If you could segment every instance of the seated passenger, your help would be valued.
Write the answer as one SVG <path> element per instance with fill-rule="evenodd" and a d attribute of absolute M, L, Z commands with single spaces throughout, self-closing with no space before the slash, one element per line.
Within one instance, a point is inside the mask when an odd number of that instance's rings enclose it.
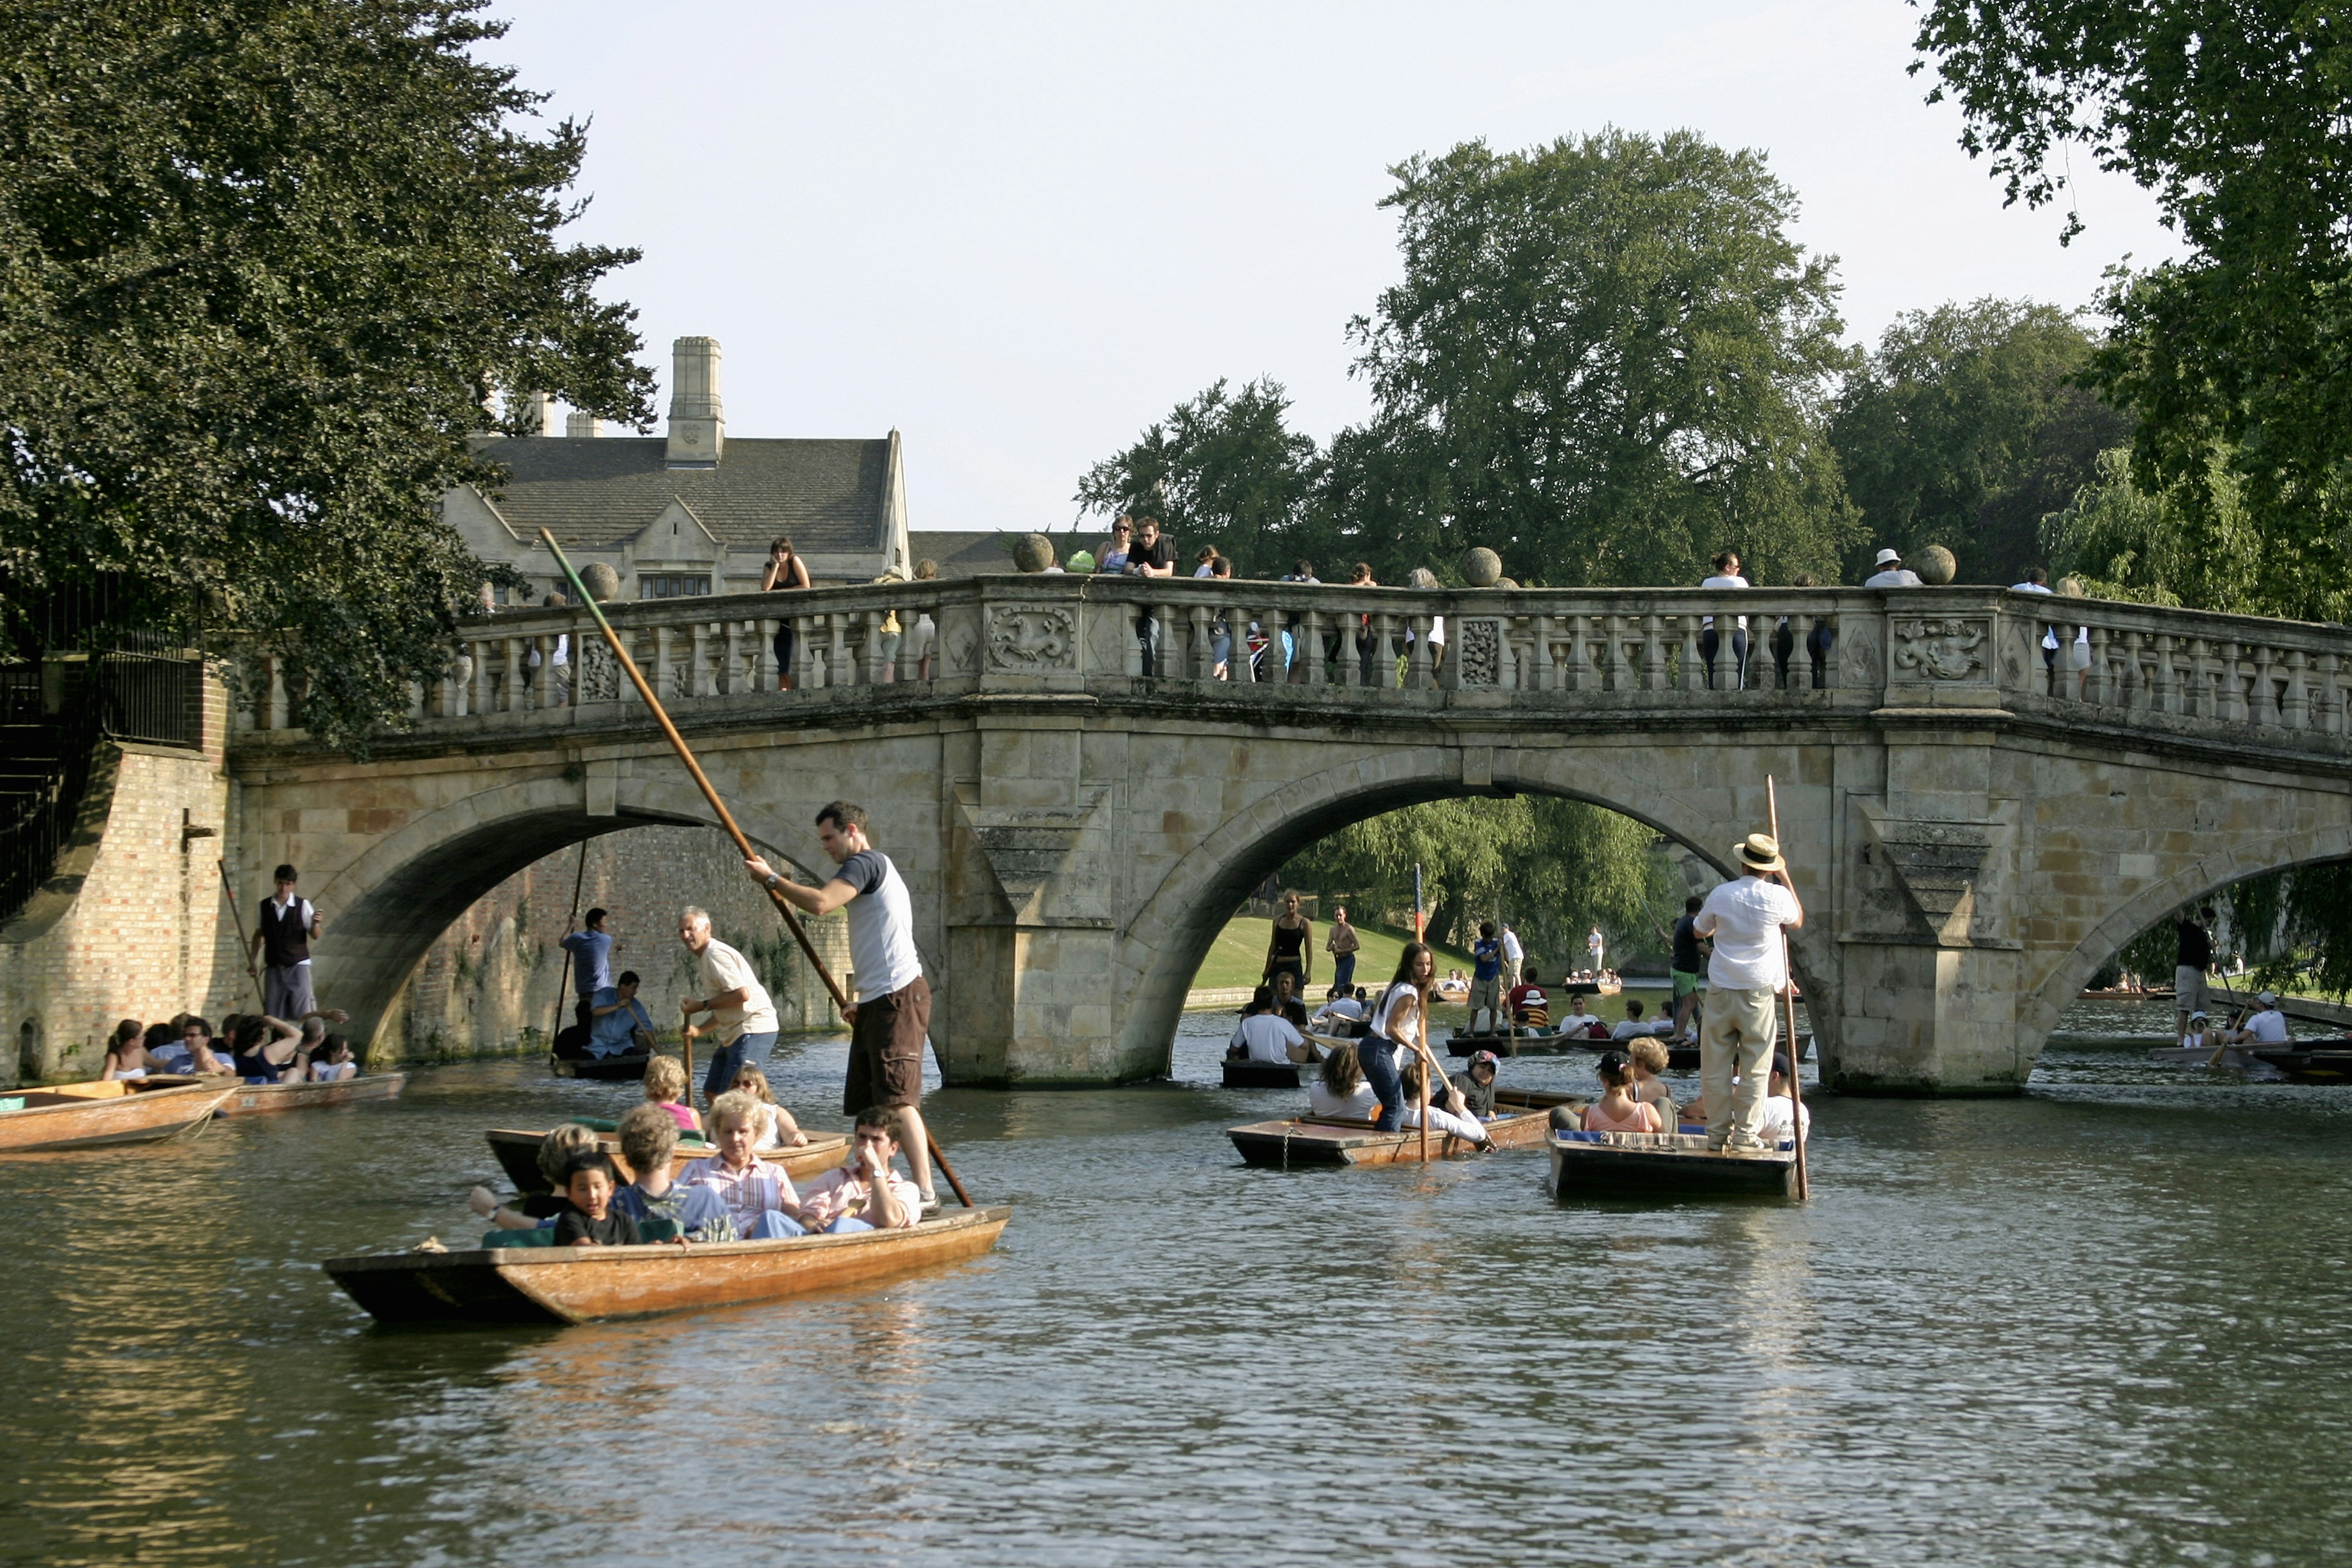
<path fill-rule="evenodd" d="M 1468 980 L 1458 967 L 1450 970 L 1446 977 L 1439 982 L 1435 988 L 1436 993 L 1449 1000 L 1459 999 L 1467 996 L 1470 988 Z"/>
<path fill-rule="evenodd" d="M 1535 966 L 1529 962 L 1523 969 L 1524 982 L 1507 992 L 1506 1008 L 1514 1024 L 1521 1028 L 1542 1029 L 1549 1026 L 1549 998 L 1539 985 Z"/>
<path fill-rule="evenodd" d="M 2232 1042 L 2242 1044 L 2285 1045 L 2293 1041 L 2286 1017 L 2278 1006 L 2279 999 L 2274 992 L 2266 990 L 2257 994 L 2258 1009 L 2246 1019 L 2242 1027 L 2231 1032 Z"/>
<path fill-rule="evenodd" d="M 1678 1124 L 1677 1108 L 1669 1089 L 1659 1077 L 1670 1065 L 1670 1053 L 1666 1045 L 1655 1037 L 1644 1037 L 1629 1041 L 1626 1051 L 1631 1065 L 1633 1098 L 1655 1109 L 1664 1131 L 1675 1131 Z"/>
<path fill-rule="evenodd" d="M 1599 1016 L 1591 1012 L 1585 998 L 1580 996 L 1570 998 L 1567 1014 L 1559 1021 L 1558 1032 L 1564 1036 L 1577 1036 L 1603 1039 L 1608 1038 L 1609 1027 Z"/>
<path fill-rule="evenodd" d="M 667 1056 L 655 1056 L 648 1061 L 642 1080 L 646 1100 L 661 1107 L 676 1123 L 681 1131 L 702 1132 L 702 1119 L 689 1103 L 680 1103 L 687 1092 L 687 1080 L 684 1068 L 678 1059 Z"/>
<path fill-rule="evenodd" d="M 755 1239 L 800 1235 L 799 1201 L 792 1182 L 782 1167 L 758 1158 L 754 1145 L 761 1121 L 758 1103 L 739 1090 L 722 1092 L 711 1105 L 711 1132 L 719 1153 L 691 1164 L 679 1176 L 680 1185 L 706 1187 L 719 1199 L 725 1209 L 731 1239 Z"/>
<path fill-rule="evenodd" d="M 665 1219 L 676 1225 L 683 1239 L 706 1240 L 710 1221 L 728 1222 L 727 1207 L 716 1193 L 707 1186 L 688 1186 L 673 1180 L 672 1165 L 680 1130 L 661 1107 L 648 1102 L 633 1106 L 618 1120 L 618 1135 L 623 1158 L 636 1178 L 615 1196 L 614 1207 L 642 1226 L 650 1219 Z"/>
<path fill-rule="evenodd" d="M 555 1218 L 555 1246 L 639 1245 L 640 1236 L 633 1218 L 612 1207 L 618 1177 L 610 1157 L 600 1152 L 591 1151 L 574 1155 L 565 1167 L 564 1208 Z"/>
<path fill-rule="evenodd" d="M 1271 982 L 1275 1012 L 1297 1030 L 1304 1032 L 1307 1023 L 1307 1010 L 1299 994 L 1299 983 L 1297 976 L 1288 970 L 1276 970 Z"/>
<path fill-rule="evenodd" d="M 1604 1090 L 1601 1099 L 1585 1111 L 1582 1129 L 1589 1132 L 1618 1132 L 1655 1133 L 1667 1130 L 1655 1108 L 1634 1098 L 1632 1090 L 1632 1066 L 1628 1055 L 1615 1050 L 1603 1054 L 1596 1068 Z"/>
<path fill-rule="evenodd" d="M 468 1203 L 473 1211 L 499 1228 L 528 1229 L 551 1225 L 563 1207 L 562 1193 L 573 1156 L 598 1149 L 598 1135 L 583 1124 L 568 1121 L 544 1134 L 535 1153 L 535 1165 L 551 1191 L 526 1195 L 512 1206 L 501 1206 L 489 1189 L 478 1185 L 469 1191 Z"/>
<path fill-rule="evenodd" d="M 1283 1064 L 1309 1060 L 1307 1044 L 1300 1031 L 1276 1011 L 1276 989 L 1263 984 L 1255 988 L 1251 1001 L 1229 1041 L 1227 1055 L 1233 1058 Z"/>
<path fill-rule="evenodd" d="M 1448 1080 L 1443 1096 L 1430 1104 L 1428 1127 L 1432 1133 L 1458 1136 L 1475 1145 L 1486 1145 L 1492 1137 L 1484 1124 L 1470 1113 L 1462 1092 Z M 1425 1064 L 1416 1052 L 1409 1057 L 1399 1074 L 1404 1103 L 1401 1114 L 1401 1126 L 1409 1129 L 1420 1128 L 1421 1101 L 1429 1079 Z"/>
<path fill-rule="evenodd" d="M 754 1147 L 763 1149 L 805 1146 L 809 1140 L 791 1113 L 775 1100 L 763 1070 L 757 1063 L 746 1062 L 737 1070 L 728 1087 L 748 1093 L 758 1103 L 762 1124 Z"/>
<path fill-rule="evenodd" d="M 1333 1047 L 1321 1065 L 1320 1073 L 1308 1085 L 1310 1115 L 1372 1119 L 1378 1109 L 1377 1096 L 1363 1074 L 1355 1042 L 1349 1041 Z"/>
<path fill-rule="evenodd" d="M 843 1164 L 816 1176 L 800 1196 L 799 1227 L 806 1231 L 830 1234 L 913 1228 L 921 1212 L 921 1194 L 912 1180 L 898 1174 L 890 1163 L 899 1151 L 898 1114 L 888 1107 L 876 1106 L 857 1114 L 849 1152 Z"/>
<path fill-rule="evenodd" d="M 325 1035 L 319 1049 L 313 1052 L 310 1060 L 309 1075 L 310 1082 L 329 1082 L 348 1080 L 358 1076 L 359 1065 L 345 1037 L 338 1032 Z"/>
<path fill-rule="evenodd" d="M 117 1025 L 104 1054 L 100 1081 L 133 1081 L 145 1078 L 150 1071 L 163 1071 L 163 1064 L 150 1058 L 145 1043 L 145 1030 L 137 1019 L 123 1019 Z"/>
<path fill-rule="evenodd" d="M 590 999 L 590 1030 L 585 1051 L 588 1059 L 604 1059 L 653 1049 L 652 1021 L 638 996 L 639 976 L 634 971 L 623 971 L 613 986 L 594 990 Z"/>
<path fill-rule="evenodd" d="M 233 1075 L 234 1068 L 215 1054 L 213 1049 L 214 1038 L 209 1023 L 201 1017 L 191 1016 L 186 1018 L 182 1027 L 179 1050 L 182 1055 L 173 1059 L 181 1063 L 174 1071 L 197 1075 Z"/>
<path fill-rule="evenodd" d="M 1810 1107 L 1798 1107 L 1790 1091 L 1790 1077 L 1794 1069 L 1786 1052 L 1775 1051 L 1766 1097 L 1762 1104 L 1759 1137 L 1769 1149 L 1778 1147 L 1782 1142 L 1793 1142 L 1800 1112 L 1808 1140 L 1811 1136 Z"/>
<path fill-rule="evenodd" d="M 1450 1082 L 1460 1094 L 1469 1114 L 1482 1121 L 1490 1121 L 1496 1118 L 1495 1089 L 1500 1059 L 1491 1051 L 1480 1050 L 1473 1054 L 1465 1072 L 1451 1076 Z"/>
<path fill-rule="evenodd" d="M 1629 998 L 1625 1004 L 1625 1018 L 1612 1031 L 1610 1038 L 1622 1041 L 1653 1037 L 1656 1031 L 1656 1024 L 1644 1019 L 1644 1003 L 1638 998 Z"/>
<path fill-rule="evenodd" d="M 1360 1033 L 1366 1013 L 1364 1005 L 1340 988 L 1335 986 L 1331 989 L 1325 1004 L 1309 1020 L 1307 1032 L 1330 1036 L 1351 1037 Z"/>
<path fill-rule="evenodd" d="M 262 1015 L 241 1016 L 231 1040 L 232 1064 L 236 1074 L 250 1083 L 266 1084 L 292 1081 L 304 1034 L 301 1026 Z"/>
<path fill-rule="evenodd" d="M 2214 1051 L 2230 1043 L 2226 1037 L 2228 1031 L 2211 1026 L 2207 1013 L 2201 1010 L 2194 1010 L 2189 1015 L 2186 1030 L 2180 1041 L 2181 1046 L 2191 1050 Z"/>

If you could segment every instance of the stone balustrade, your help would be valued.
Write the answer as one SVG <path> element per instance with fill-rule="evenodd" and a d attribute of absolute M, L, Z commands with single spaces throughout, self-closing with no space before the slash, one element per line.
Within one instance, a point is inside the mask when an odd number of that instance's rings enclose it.
<path fill-rule="evenodd" d="M 1999 709 L 2068 724 L 2135 725 L 2179 734 L 2210 730 L 2292 749 L 2345 751 L 2352 644 L 2343 628 L 1984 589 L 1405 590 L 1047 574 L 614 603 L 604 609 L 635 662 L 674 713 L 837 707 L 844 687 L 866 688 L 865 701 L 1059 690 L 1191 695 L 1223 705 L 1468 707 L 1499 705 L 1562 711 L 1969 708 Z M 511 726 L 624 726 L 642 720 L 642 703 L 583 610 L 559 607 L 514 611 L 468 626 L 445 678 L 413 692 L 409 720 L 420 736 Z M 243 731 L 288 729 L 293 706 L 271 670 L 261 700 L 238 716 Z M 777 633 L 791 630 L 793 691 L 778 691 Z"/>

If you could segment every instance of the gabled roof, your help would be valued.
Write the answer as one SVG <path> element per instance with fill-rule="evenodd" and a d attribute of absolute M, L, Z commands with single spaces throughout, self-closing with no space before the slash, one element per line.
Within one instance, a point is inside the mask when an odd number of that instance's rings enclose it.
<path fill-rule="evenodd" d="M 888 548 L 887 494 L 890 441 L 726 438 L 721 462 L 713 469 L 673 469 L 666 466 L 666 439 L 656 437 L 478 437 L 475 451 L 509 470 L 508 481 L 489 497 L 501 517 L 527 541 L 544 525 L 569 549 L 612 549 L 649 525 L 677 498 L 730 549 L 760 553 L 778 534 L 790 535 L 803 552 L 867 551 Z"/>
<path fill-rule="evenodd" d="M 908 530 L 909 569 L 926 558 L 936 563 L 941 580 L 966 578 L 982 573 L 1016 571 L 1012 557 L 1013 545 L 1021 535 L 1002 531 Z M 1056 549 L 1060 552 L 1061 540 L 1056 538 Z"/>

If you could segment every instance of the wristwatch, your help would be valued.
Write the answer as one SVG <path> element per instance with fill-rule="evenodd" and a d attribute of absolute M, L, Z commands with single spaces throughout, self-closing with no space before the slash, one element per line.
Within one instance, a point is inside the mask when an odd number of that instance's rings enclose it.
<path fill-rule="evenodd" d="M 769 889 L 772 890 L 779 886 L 782 881 L 781 874 L 772 871 L 764 880 L 764 885 Z"/>

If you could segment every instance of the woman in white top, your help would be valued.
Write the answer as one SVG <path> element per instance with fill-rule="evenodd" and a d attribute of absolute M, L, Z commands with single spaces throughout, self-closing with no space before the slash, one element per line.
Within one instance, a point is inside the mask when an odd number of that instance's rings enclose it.
<path fill-rule="evenodd" d="M 1309 1083 L 1310 1114 L 1320 1116 L 1342 1116 L 1370 1120 L 1378 1109 L 1378 1099 L 1370 1083 L 1364 1079 L 1355 1042 L 1346 1042 L 1333 1048 L 1316 1080 Z"/>
<path fill-rule="evenodd" d="M 1702 580 L 1702 588 L 1747 590 L 1752 585 L 1741 573 L 1743 564 L 1737 551 L 1726 551 L 1714 557 L 1715 574 Z M 1704 617 L 1698 647 L 1710 689 L 1716 685 L 1715 669 L 1721 639 L 1714 628 L 1714 616 Z M 1748 653 L 1748 617 L 1738 617 L 1733 637 L 1735 686 L 1744 685 L 1745 664 Z"/>
<path fill-rule="evenodd" d="M 1434 977 L 1433 954 L 1426 944 L 1415 941 L 1405 945 L 1396 974 L 1375 1005 L 1369 1031 L 1359 1045 L 1359 1059 L 1381 1108 L 1376 1125 L 1381 1131 L 1393 1131 L 1402 1126 L 1404 1101 L 1401 1075 L 1403 1054 L 1409 1051 L 1424 1061 L 1430 1061 L 1427 1035 L 1428 996 Z"/>

